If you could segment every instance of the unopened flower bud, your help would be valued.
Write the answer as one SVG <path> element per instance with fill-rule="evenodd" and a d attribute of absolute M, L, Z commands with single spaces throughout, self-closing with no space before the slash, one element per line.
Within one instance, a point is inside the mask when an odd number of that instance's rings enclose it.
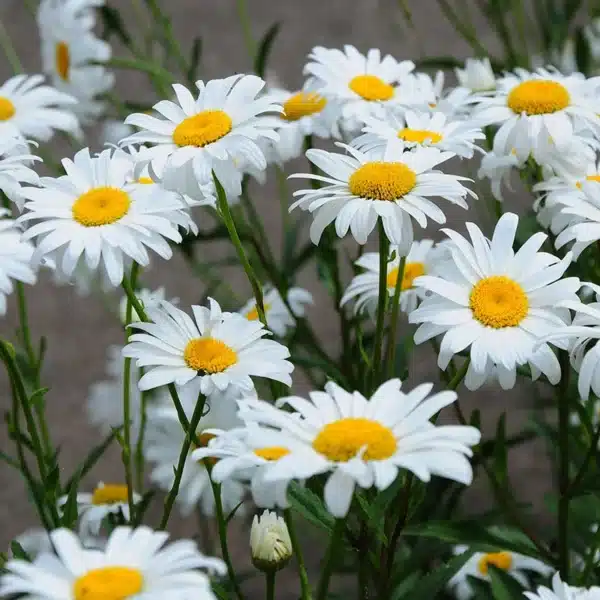
<path fill-rule="evenodd" d="M 250 543 L 253 563 L 256 568 L 264 572 L 281 570 L 287 563 L 292 556 L 292 545 L 287 526 L 283 518 L 276 515 L 276 513 L 265 510 L 260 517 L 256 515 L 253 520 L 250 537 Z"/>

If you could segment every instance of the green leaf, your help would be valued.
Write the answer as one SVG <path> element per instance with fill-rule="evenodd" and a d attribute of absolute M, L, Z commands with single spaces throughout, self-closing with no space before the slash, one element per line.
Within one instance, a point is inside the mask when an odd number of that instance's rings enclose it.
<path fill-rule="evenodd" d="M 80 479 L 80 474 L 78 471 L 75 475 L 67 496 L 67 500 L 63 507 L 62 523 L 63 527 L 72 528 L 78 519 L 77 495 Z"/>
<path fill-rule="evenodd" d="M 123 20 L 118 10 L 110 6 L 101 6 L 99 9 L 104 29 L 102 37 L 105 39 L 112 33 L 116 34 L 123 43 L 127 46 L 129 46 L 131 42 L 131 37 L 127 31 Z"/>
<path fill-rule="evenodd" d="M 297 512 L 314 525 L 331 533 L 335 523 L 335 519 L 327 510 L 323 502 L 319 496 L 306 487 L 302 486 L 296 482 L 291 482 L 288 488 L 288 496 L 292 506 Z"/>
<path fill-rule="evenodd" d="M 488 573 L 491 579 L 491 583 L 492 593 L 495 600 L 521 600 L 523 597 L 523 589 L 514 578 L 509 575 L 508 573 L 492 564 L 488 565 Z"/>
<path fill-rule="evenodd" d="M 242 500 L 235 506 L 227 516 L 225 520 L 226 524 L 228 524 L 235 515 L 240 507 L 244 504 L 244 500 Z"/>
<path fill-rule="evenodd" d="M 414 340 L 413 333 L 412 331 L 397 343 L 396 348 L 394 370 L 393 376 L 399 378 L 403 381 L 407 379 L 409 375 L 409 367 L 411 354 L 414 347 Z"/>
<path fill-rule="evenodd" d="M 500 486 L 507 481 L 508 476 L 507 471 L 507 455 L 506 432 L 506 413 L 503 413 L 498 420 L 496 429 L 496 433 L 494 447 L 494 470 L 498 478 Z"/>
<path fill-rule="evenodd" d="M 281 22 L 276 22 L 269 28 L 261 40 L 258 47 L 254 64 L 254 72 L 260 77 L 264 78 L 267 63 L 273 44 L 281 26 Z"/>
<path fill-rule="evenodd" d="M 388 540 L 385 531 L 385 517 L 384 513 L 379 511 L 374 503 L 369 503 L 368 499 L 364 497 L 361 493 L 356 493 L 355 497 L 363 514 L 364 520 L 369 530 L 374 533 L 379 542 L 386 546 L 388 545 Z"/>
<path fill-rule="evenodd" d="M 434 56 L 430 57 L 426 57 L 415 61 L 417 68 L 451 69 L 464 66 L 463 62 L 452 56 Z"/>
<path fill-rule="evenodd" d="M 45 395 L 49 390 L 49 388 L 39 388 L 30 396 L 29 401 L 30 405 L 37 409 L 44 408 L 44 399 Z"/>
<path fill-rule="evenodd" d="M 190 55 L 190 61 L 186 75 L 187 79 L 192 87 L 197 79 L 198 69 L 202 52 L 202 38 L 197 36 L 194 40 Z"/>
<path fill-rule="evenodd" d="M 407 594 L 411 593 L 414 588 L 420 577 L 420 571 L 415 571 L 417 572 L 413 572 L 406 577 L 395 587 L 390 597 L 390 600 L 400 600 L 406 597 Z"/>
<path fill-rule="evenodd" d="M 5 451 L 0 450 L 0 460 L 1 460 L 10 466 L 18 470 L 20 469 L 18 462 L 13 458 L 4 452 Z"/>
<path fill-rule="evenodd" d="M 14 558 L 27 561 L 27 562 L 31 562 L 31 558 L 19 543 L 14 539 L 10 544 L 11 552 Z"/>
<path fill-rule="evenodd" d="M 583 26 L 578 26 L 575 32 L 575 53 L 577 68 L 583 73 L 588 73 L 591 66 L 591 56 L 590 45 L 584 33 Z"/>

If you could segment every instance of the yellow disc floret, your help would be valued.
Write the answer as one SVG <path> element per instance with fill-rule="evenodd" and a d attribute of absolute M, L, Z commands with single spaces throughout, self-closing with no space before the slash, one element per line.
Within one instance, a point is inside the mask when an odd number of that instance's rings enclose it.
<path fill-rule="evenodd" d="M 365 163 L 350 176 L 348 185 L 351 193 L 365 199 L 385 201 L 394 201 L 400 199 L 414 188 L 417 180 L 415 172 L 402 162 L 385 162 L 375 161 Z"/>
<path fill-rule="evenodd" d="M 129 210 L 131 202 L 129 195 L 121 189 L 110 187 L 100 187 L 92 189 L 78 197 L 72 207 L 72 212 L 74 220 L 86 227 L 94 227 L 106 225 L 113 223 L 119 220 L 127 214 Z"/>
<path fill-rule="evenodd" d="M 12 101 L 5 97 L 0 96 L 0 121 L 7 121 L 13 117 L 16 111 L 15 107 Z"/>
<path fill-rule="evenodd" d="M 56 71 L 63 81 L 69 81 L 70 65 L 71 64 L 69 47 L 65 42 L 59 41 L 55 47 L 55 61 Z"/>
<path fill-rule="evenodd" d="M 507 101 L 508 107 L 518 114 L 537 115 L 554 113 L 567 108 L 570 104 L 570 95 L 567 89 L 561 84 L 552 80 L 529 80 L 521 83 L 514 87 L 508 95 Z"/>
<path fill-rule="evenodd" d="M 394 87 L 375 75 L 357 75 L 348 84 L 350 89 L 366 101 L 383 101 L 390 100 L 394 95 Z"/>
<path fill-rule="evenodd" d="M 418 262 L 412 262 L 410 263 L 406 263 L 404 270 L 401 286 L 402 291 L 413 288 L 414 279 L 425 274 L 425 264 Z M 398 267 L 394 267 L 387 275 L 387 288 L 395 288 L 398 277 Z"/>
<path fill-rule="evenodd" d="M 256 455 L 268 461 L 275 461 L 289 454 L 290 452 L 288 448 L 277 446 L 272 446 L 270 447 L 266 447 L 255 449 L 254 452 Z"/>
<path fill-rule="evenodd" d="M 97 505 L 101 505 L 121 503 L 127 503 L 128 499 L 128 489 L 127 485 L 121 484 L 108 484 L 106 485 L 100 486 L 95 489 L 92 495 L 92 504 Z"/>
<path fill-rule="evenodd" d="M 314 92 L 299 92 L 291 97 L 283 103 L 283 107 L 284 111 L 281 117 L 289 121 L 296 121 L 302 118 L 322 111 L 325 107 L 327 102 L 325 98 Z"/>
<path fill-rule="evenodd" d="M 518 283 L 505 276 L 492 276 L 481 280 L 473 288 L 470 295 L 469 305 L 473 313 L 473 317 L 483 325 L 497 329 L 501 328 L 518 326 L 528 313 L 529 303 L 526 293 Z"/>
<path fill-rule="evenodd" d="M 220 139 L 232 131 L 233 124 L 232 120 L 226 112 L 217 109 L 215 110 L 206 110 L 185 119 L 176 127 L 172 135 L 174 143 L 180 147 L 189 146 L 203 147 Z"/>
<path fill-rule="evenodd" d="M 483 575 L 487 575 L 490 564 L 505 571 L 509 570 L 512 564 L 512 556 L 509 552 L 501 551 L 503 552 L 488 553 L 483 555 L 478 562 L 478 570 Z"/>
<path fill-rule="evenodd" d="M 187 343 L 184 352 L 184 359 L 188 367 L 196 371 L 211 374 L 222 372 L 237 362 L 237 355 L 235 351 L 222 341 L 208 337 L 193 339 Z"/>
<path fill-rule="evenodd" d="M 437 144 L 443 139 L 442 135 L 436 132 L 428 130 L 420 130 L 408 128 L 404 128 L 398 132 L 397 137 L 405 141 L 423 144 L 427 140 L 433 144 Z"/>
<path fill-rule="evenodd" d="M 127 567 L 110 566 L 91 570 L 76 579 L 73 584 L 73 592 L 74 600 L 126 600 L 142 591 L 144 582 L 142 574 L 138 569 Z"/>

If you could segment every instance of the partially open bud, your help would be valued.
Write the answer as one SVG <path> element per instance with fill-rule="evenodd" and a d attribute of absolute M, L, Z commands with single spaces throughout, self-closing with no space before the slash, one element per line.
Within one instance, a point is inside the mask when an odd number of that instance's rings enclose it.
<path fill-rule="evenodd" d="M 287 526 L 283 518 L 277 516 L 275 512 L 265 510 L 260 517 L 256 515 L 253 520 L 250 537 L 250 543 L 253 563 L 256 568 L 265 572 L 281 570 L 287 563 L 292 556 L 292 545 Z"/>

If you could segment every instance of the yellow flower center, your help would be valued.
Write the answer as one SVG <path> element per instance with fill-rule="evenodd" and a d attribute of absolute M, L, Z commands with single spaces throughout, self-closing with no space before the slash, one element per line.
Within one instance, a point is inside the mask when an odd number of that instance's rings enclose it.
<path fill-rule="evenodd" d="M 549 80 L 530 80 L 521 83 L 511 90 L 507 98 L 508 107 L 518 114 L 536 115 L 553 113 L 564 109 L 570 105 L 570 96 L 568 90 L 561 84 L 555 81 Z"/>
<path fill-rule="evenodd" d="M 589 181 L 600 182 L 600 175 L 588 175 L 587 177 L 586 175 L 586 180 Z M 577 182 L 576 185 L 577 188 L 581 189 L 582 187 L 582 182 Z"/>
<path fill-rule="evenodd" d="M 187 343 L 184 352 L 184 359 L 187 365 L 193 370 L 205 373 L 212 374 L 224 371 L 237 362 L 237 355 L 235 351 L 223 342 L 217 339 L 208 337 L 193 339 Z"/>
<path fill-rule="evenodd" d="M 259 318 L 259 316 L 258 311 L 256 305 L 247 313 L 246 318 L 251 321 L 260 319 Z M 266 315 L 272 306 L 268 303 L 264 303 L 264 311 Z"/>
<path fill-rule="evenodd" d="M 381 460 L 389 458 L 395 453 L 397 445 L 396 439 L 391 430 L 377 422 L 364 418 L 344 418 L 326 425 L 320 431 L 314 440 L 312 445 L 316 451 L 332 461 L 339 462 L 345 462 L 355 457 L 364 448 L 363 460 Z"/>
<path fill-rule="evenodd" d="M 488 574 L 488 569 L 490 564 L 505 571 L 509 570 L 512 564 L 512 556 L 509 552 L 501 551 L 503 552 L 490 553 L 483 555 L 478 562 L 478 570 L 484 576 Z"/>
<path fill-rule="evenodd" d="M 349 83 L 349 88 L 365 100 L 370 101 L 385 101 L 391 99 L 394 95 L 394 87 L 375 75 L 360 75 L 353 78 Z"/>
<path fill-rule="evenodd" d="M 120 503 L 126 503 L 128 500 L 128 489 L 127 485 L 117 484 L 108 484 L 95 489 L 92 496 L 92 504 L 97 505 L 102 505 Z"/>
<path fill-rule="evenodd" d="M 211 440 L 216 437 L 215 434 L 204 432 L 196 435 L 196 443 L 194 444 L 196 448 L 206 448 Z M 215 457 L 207 457 L 199 461 L 205 463 L 205 465 L 210 465 L 214 466 L 218 461 L 219 459 Z"/>
<path fill-rule="evenodd" d="M 479 281 L 472 289 L 469 302 L 474 318 L 484 325 L 496 329 L 508 327 L 516 327 L 528 314 L 529 302 L 526 294 L 520 285 L 506 276 L 492 276 Z"/>
<path fill-rule="evenodd" d="M 283 105 L 284 111 L 281 117 L 288 121 L 296 121 L 303 117 L 312 115 L 321 111 L 325 108 L 327 102 L 325 98 L 314 92 L 299 92 L 288 99 Z"/>
<path fill-rule="evenodd" d="M 14 115 L 16 111 L 15 107 L 12 101 L 5 97 L 0 96 L 0 121 L 5 121 L 11 119 Z"/>
<path fill-rule="evenodd" d="M 356 170 L 349 178 L 349 188 L 352 194 L 367 199 L 385 201 L 394 201 L 400 199 L 414 188 L 416 184 L 416 173 L 402 162 L 382 162 L 376 161 L 366 163 Z"/>
<path fill-rule="evenodd" d="M 139 177 L 137 181 L 138 184 L 154 184 L 155 182 L 149 177 Z"/>
<path fill-rule="evenodd" d="M 402 291 L 412 288 L 414 279 L 425 274 L 425 264 L 418 262 L 414 262 L 410 263 L 406 263 L 404 270 L 401 287 Z M 395 288 L 398 276 L 398 267 L 394 267 L 388 274 L 387 279 L 387 288 Z"/>
<path fill-rule="evenodd" d="M 110 187 L 99 187 L 92 189 L 78 197 L 72 207 L 73 218 L 82 225 L 88 227 L 93 227 L 105 225 L 113 223 L 119 220 L 127 214 L 131 203 L 129 195 L 121 189 Z"/>
<path fill-rule="evenodd" d="M 69 81 L 70 61 L 70 53 L 68 45 L 64 42 L 61 41 L 56 44 L 55 49 L 55 60 L 56 70 L 59 76 L 65 81 Z"/>
<path fill-rule="evenodd" d="M 266 447 L 255 449 L 254 452 L 256 455 L 268 461 L 276 461 L 289 454 L 290 452 L 288 448 L 277 446 L 272 446 L 270 447 Z"/>
<path fill-rule="evenodd" d="M 437 144 L 443 139 L 442 135 L 436 132 L 428 130 L 421 130 L 408 128 L 404 128 L 398 132 L 397 137 L 406 141 L 421 144 L 428 140 L 433 144 Z"/>
<path fill-rule="evenodd" d="M 174 143 L 179 146 L 190 146 L 203 147 L 220 139 L 229 133 L 232 129 L 233 124 L 231 119 L 228 114 L 221 110 L 206 110 L 185 119 L 176 127 L 172 135 Z"/>
<path fill-rule="evenodd" d="M 138 569 L 127 567 L 104 567 L 89 571 L 75 580 L 73 587 L 74 600 L 125 600 L 143 591 L 144 580 L 142 574 Z"/>

